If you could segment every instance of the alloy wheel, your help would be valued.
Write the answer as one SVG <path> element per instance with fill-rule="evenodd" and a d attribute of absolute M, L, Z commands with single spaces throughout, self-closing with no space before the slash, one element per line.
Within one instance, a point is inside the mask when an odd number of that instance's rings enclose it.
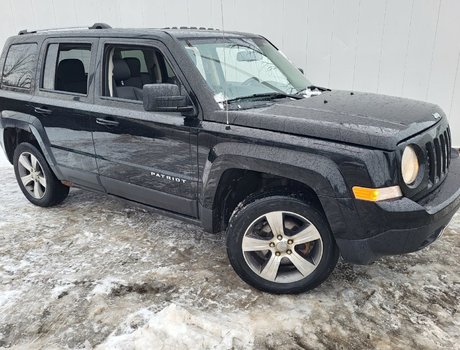
<path fill-rule="evenodd" d="M 244 258 L 251 270 L 261 277 L 269 281 L 280 283 L 289 283 L 298 281 L 307 277 L 316 269 L 321 260 L 323 253 L 323 242 L 319 231 L 307 218 L 295 213 L 284 211 L 274 211 L 263 215 L 253 221 L 246 231 L 242 240 L 242 249 Z"/>
<path fill-rule="evenodd" d="M 41 165 L 37 158 L 32 154 L 28 152 L 23 152 L 19 157 L 18 161 L 18 165 L 19 175 L 22 183 L 24 187 L 31 196 L 37 199 L 42 199 L 46 192 L 47 183 L 45 174 Z"/>

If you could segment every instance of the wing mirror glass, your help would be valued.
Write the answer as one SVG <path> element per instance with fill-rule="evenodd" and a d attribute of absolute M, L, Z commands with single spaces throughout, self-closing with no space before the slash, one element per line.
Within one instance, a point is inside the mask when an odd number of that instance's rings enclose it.
<path fill-rule="evenodd" d="M 147 84 L 143 86 L 143 106 L 146 111 L 176 112 L 180 112 L 185 115 L 189 116 L 196 115 L 195 108 L 189 101 L 188 97 L 180 94 L 179 86 L 172 84 Z"/>

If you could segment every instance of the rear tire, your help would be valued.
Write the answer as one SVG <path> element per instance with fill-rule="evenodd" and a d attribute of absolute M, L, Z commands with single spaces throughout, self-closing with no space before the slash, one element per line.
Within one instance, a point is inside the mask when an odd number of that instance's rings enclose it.
<path fill-rule="evenodd" d="M 304 292 L 316 287 L 326 280 L 336 266 L 339 255 L 339 251 L 323 213 L 314 206 L 295 198 L 282 196 L 272 196 L 257 199 L 244 203 L 242 208 L 235 210 L 230 220 L 227 232 L 227 251 L 230 262 L 235 271 L 245 282 L 262 291 L 278 294 L 292 294 Z"/>
<path fill-rule="evenodd" d="M 22 143 L 17 146 L 14 153 L 13 162 L 16 178 L 20 188 L 27 199 L 35 205 L 42 207 L 50 207 L 58 204 L 65 200 L 69 192 L 69 188 L 61 183 L 56 177 L 49 166 L 41 152 L 33 145 L 29 143 Z"/>

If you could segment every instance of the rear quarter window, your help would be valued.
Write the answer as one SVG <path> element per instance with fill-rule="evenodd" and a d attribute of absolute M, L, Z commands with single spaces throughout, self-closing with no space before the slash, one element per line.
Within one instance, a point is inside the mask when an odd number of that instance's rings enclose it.
<path fill-rule="evenodd" d="M 35 75 L 35 70 L 38 51 L 38 45 L 35 43 L 28 43 L 24 44 L 15 44 L 11 45 L 8 51 L 2 73 L 2 87 L 11 87 L 26 90 L 30 90 L 32 86 L 32 82 Z"/>

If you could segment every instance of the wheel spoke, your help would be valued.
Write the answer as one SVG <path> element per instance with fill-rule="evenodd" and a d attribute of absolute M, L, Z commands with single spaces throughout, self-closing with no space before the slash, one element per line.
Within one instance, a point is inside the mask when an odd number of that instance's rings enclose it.
<path fill-rule="evenodd" d="M 30 162 L 24 154 L 21 154 L 19 158 L 19 162 L 26 170 L 30 172 L 32 170 L 32 166 Z"/>
<path fill-rule="evenodd" d="M 321 239 L 321 237 L 318 231 L 314 225 L 310 224 L 308 227 L 296 234 L 290 237 L 294 241 L 294 245 L 302 244 L 314 241 L 320 239 Z"/>
<path fill-rule="evenodd" d="M 26 175 L 22 177 L 21 176 L 21 180 L 24 186 L 26 186 L 32 182 L 33 180 L 31 174 L 27 175 Z"/>
<path fill-rule="evenodd" d="M 284 227 L 283 216 L 283 212 L 277 211 L 279 212 L 272 212 L 265 215 L 266 218 L 274 236 L 275 237 L 279 235 L 284 235 Z"/>
<path fill-rule="evenodd" d="M 263 268 L 260 274 L 260 276 L 268 280 L 274 281 L 276 279 L 278 272 L 280 264 L 282 258 L 272 253 L 270 258 L 266 264 Z"/>
<path fill-rule="evenodd" d="M 37 158 L 33 155 L 31 153 L 30 158 L 31 156 L 31 161 L 32 169 L 36 171 L 38 171 L 37 166 Z"/>
<path fill-rule="evenodd" d="M 43 197 L 43 192 L 41 188 L 40 183 L 37 181 L 35 181 L 34 184 L 34 196 L 39 199 Z"/>
<path fill-rule="evenodd" d="M 39 183 L 46 189 L 46 180 L 44 176 L 38 176 L 37 178 Z"/>
<path fill-rule="evenodd" d="M 305 259 L 296 252 L 294 250 L 291 255 L 288 256 L 289 259 L 297 269 L 304 277 L 307 276 L 314 270 L 316 266 Z"/>
<path fill-rule="evenodd" d="M 242 247 L 243 251 L 248 252 L 253 251 L 257 251 L 268 250 L 269 248 L 269 241 L 261 239 L 246 237 L 243 238 Z"/>

